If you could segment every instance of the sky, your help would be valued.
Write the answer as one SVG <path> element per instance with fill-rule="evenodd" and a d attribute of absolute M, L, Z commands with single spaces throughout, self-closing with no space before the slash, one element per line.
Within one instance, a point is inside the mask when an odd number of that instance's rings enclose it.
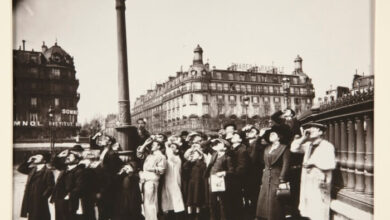
<path fill-rule="evenodd" d="M 370 74 L 371 57 L 369 0 L 304 0 L 290 1 L 276 0 L 272 1 L 262 0 L 198 0 L 194 1 L 182 0 L 126 0 L 127 49 L 128 55 L 130 95 L 131 107 L 137 97 L 143 94 L 157 83 L 166 82 L 169 76 L 174 76 L 179 69 L 187 70 L 192 62 L 194 48 L 199 44 L 203 49 L 204 62 L 208 59 L 211 66 L 223 69 L 234 63 L 283 66 L 285 73 L 291 73 L 294 68 L 294 59 L 299 54 L 303 59 L 303 71 L 312 78 L 317 97 L 322 97 L 329 88 L 339 86 L 351 87 L 353 75 L 357 69 L 358 73 Z M 77 78 L 81 81 L 78 90 L 81 96 L 78 106 L 79 113 L 78 120 L 82 123 L 96 116 L 118 112 L 117 51 L 117 37 L 115 0 L 25 0 L 19 2 L 13 12 L 14 40 L 13 46 L 16 50 L 26 39 L 26 49 L 40 51 L 43 40 L 49 48 L 56 42 L 74 58 Z"/>

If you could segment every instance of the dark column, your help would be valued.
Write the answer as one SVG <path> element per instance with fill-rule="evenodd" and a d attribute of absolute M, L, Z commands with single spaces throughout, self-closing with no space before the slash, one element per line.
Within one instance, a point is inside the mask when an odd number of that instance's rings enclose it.
<path fill-rule="evenodd" d="M 356 141 L 355 133 L 354 122 L 351 120 L 353 119 L 348 119 L 348 158 L 347 162 L 348 172 L 348 177 L 347 188 L 354 189 L 355 187 L 355 171 L 354 173 L 355 167 L 355 139 Z"/>
<path fill-rule="evenodd" d="M 355 190 L 358 192 L 363 192 L 364 190 L 364 156 L 365 152 L 364 145 L 364 138 L 363 123 L 360 116 L 355 118 L 357 130 L 356 131 L 356 148 L 355 175 L 356 181 Z"/>
<path fill-rule="evenodd" d="M 341 132 L 340 137 L 341 135 L 340 146 L 340 151 L 341 157 L 340 161 L 341 169 L 344 185 L 345 187 L 347 183 L 347 169 L 348 151 L 348 144 L 347 129 L 346 124 L 344 120 L 343 119 L 340 123 L 340 128 Z"/>
<path fill-rule="evenodd" d="M 334 126 L 333 122 L 329 122 L 329 142 L 331 142 L 334 146 L 335 142 L 335 133 Z"/>
<path fill-rule="evenodd" d="M 119 121 L 119 126 L 115 128 L 118 130 L 118 142 L 124 150 L 135 150 L 135 146 L 130 146 L 136 144 L 135 138 L 137 134 L 136 132 L 136 128 L 131 126 L 130 106 L 129 93 L 128 67 L 127 58 L 126 28 L 125 17 L 125 0 L 116 0 L 117 24 L 118 55 L 118 95 L 119 111 L 118 115 Z"/>
<path fill-rule="evenodd" d="M 339 121 L 335 121 L 334 126 L 334 132 L 335 130 L 334 137 L 334 145 L 336 149 L 335 148 L 336 152 L 336 155 L 338 164 L 340 164 L 340 152 L 341 148 L 340 143 L 341 139 L 340 138 L 340 125 Z"/>
<path fill-rule="evenodd" d="M 330 132 L 330 123 L 327 123 L 327 129 L 325 135 L 325 139 L 329 141 L 330 141 L 330 134 L 329 136 Z"/>
<path fill-rule="evenodd" d="M 374 169 L 373 160 L 373 127 L 372 116 L 365 116 L 366 128 L 366 147 L 365 152 L 366 160 L 364 165 L 365 173 L 365 193 L 372 195 L 373 193 L 373 173 Z"/>

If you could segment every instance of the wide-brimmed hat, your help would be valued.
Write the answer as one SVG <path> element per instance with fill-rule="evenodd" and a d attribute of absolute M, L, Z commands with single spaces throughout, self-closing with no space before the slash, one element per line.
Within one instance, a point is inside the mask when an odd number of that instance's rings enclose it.
<path fill-rule="evenodd" d="M 318 128 L 323 131 L 326 131 L 327 127 L 327 126 L 320 123 L 313 122 L 309 122 L 309 123 L 304 124 L 302 127 L 305 129 L 312 127 L 314 127 Z"/>
<path fill-rule="evenodd" d="M 290 136 L 290 130 L 288 126 L 276 125 L 273 126 L 265 132 L 264 136 L 263 136 L 265 140 L 269 143 L 271 143 L 271 141 L 269 139 L 271 133 L 274 132 L 278 134 L 280 140 L 278 140 L 282 143 L 286 144 Z"/>

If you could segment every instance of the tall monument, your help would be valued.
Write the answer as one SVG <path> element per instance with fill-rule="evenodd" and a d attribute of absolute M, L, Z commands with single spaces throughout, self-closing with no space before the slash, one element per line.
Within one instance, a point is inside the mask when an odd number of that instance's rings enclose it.
<path fill-rule="evenodd" d="M 135 152 L 138 137 L 136 128 L 131 125 L 130 109 L 129 90 L 128 66 L 127 59 L 126 27 L 125 16 L 125 0 L 116 0 L 117 24 L 118 53 L 118 98 L 119 110 L 118 114 L 119 124 L 116 128 L 118 135 L 118 142 L 124 151 L 129 150 Z"/>

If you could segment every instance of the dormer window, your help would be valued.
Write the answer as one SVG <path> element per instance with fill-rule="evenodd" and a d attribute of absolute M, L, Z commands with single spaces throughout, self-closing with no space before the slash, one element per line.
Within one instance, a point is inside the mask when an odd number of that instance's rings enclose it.
<path fill-rule="evenodd" d="M 60 70 L 55 68 L 52 69 L 52 74 L 53 78 L 59 78 L 60 76 Z"/>
<path fill-rule="evenodd" d="M 54 54 L 53 57 L 53 61 L 58 63 L 59 62 L 61 61 L 61 57 L 57 54 Z"/>

